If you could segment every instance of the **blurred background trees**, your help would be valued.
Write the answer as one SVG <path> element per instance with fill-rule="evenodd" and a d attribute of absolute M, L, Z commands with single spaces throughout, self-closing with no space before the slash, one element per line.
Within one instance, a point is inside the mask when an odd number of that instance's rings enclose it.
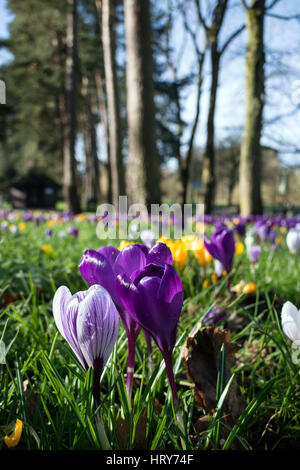
<path fill-rule="evenodd" d="M 243 214 L 260 213 L 268 206 L 288 207 L 300 204 L 298 158 L 300 147 L 299 136 L 295 130 L 300 108 L 300 73 L 298 60 L 300 21 L 300 7 L 297 1 L 275 0 L 164 0 L 157 2 L 150 0 L 25 0 L 7 0 L 6 9 L 11 15 L 7 34 L 0 38 L 0 51 L 7 55 L 0 62 L 0 79 L 5 80 L 7 91 L 7 108 L 0 116 L 0 190 L 3 201 L 8 200 L 9 189 L 16 179 L 35 170 L 54 180 L 59 186 L 65 209 L 71 211 L 94 210 L 101 201 L 117 203 L 119 195 L 128 194 L 130 202 L 204 202 L 206 214 L 212 212 L 219 206 L 232 206 L 235 211 Z M 277 31 L 286 32 L 294 41 L 278 38 Z"/>

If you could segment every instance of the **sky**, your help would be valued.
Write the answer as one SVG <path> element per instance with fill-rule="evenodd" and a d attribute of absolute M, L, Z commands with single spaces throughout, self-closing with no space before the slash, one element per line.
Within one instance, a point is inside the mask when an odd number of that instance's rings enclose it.
<path fill-rule="evenodd" d="M 285 164 L 300 164 L 300 153 L 295 153 L 294 148 L 300 149 L 300 135 L 299 131 L 300 117 L 300 21 L 294 20 L 286 21 L 267 16 L 265 23 L 266 65 L 266 105 L 264 109 L 264 117 L 265 123 L 262 138 L 262 144 L 278 149 L 280 157 Z M 233 135 L 241 136 L 245 115 L 245 54 L 247 42 L 247 34 L 245 30 L 232 44 L 222 58 L 215 119 L 216 137 L 218 142 Z M 195 69 L 195 58 L 192 43 L 184 33 L 182 18 L 178 15 L 175 19 L 172 40 L 175 46 L 174 57 L 178 55 L 178 50 L 181 50 L 183 41 L 185 45 L 180 68 L 182 76 Z M 234 5 L 226 15 L 221 34 L 221 43 L 225 41 L 234 30 L 245 22 L 245 14 L 240 0 L 231 0 L 230 5 Z M 205 142 L 205 127 L 209 93 L 210 73 L 209 60 L 205 65 L 205 76 L 201 101 L 201 107 L 200 120 L 196 135 L 196 145 L 203 146 Z M 280 0 L 272 10 L 272 14 L 287 16 L 291 15 L 300 14 L 300 0 Z M 196 103 L 195 94 L 195 87 L 190 86 L 183 98 L 184 106 L 184 118 L 187 123 L 191 123 L 195 112 Z M 0 0 L 0 38 L 8 37 L 8 26 L 13 17 L 6 7 L 6 0 Z M 12 56 L 5 50 L 0 48 L 0 64 L 9 60 Z M 195 15 L 191 12 L 189 19 L 189 26 L 196 31 Z M 82 154 L 82 142 L 78 143 L 78 153 Z M 186 128 L 186 138 L 188 138 L 190 127 Z M 205 0 L 204 5 L 209 5 L 210 0 Z M 101 139 L 101 129 L 99 129 L 99 143 Z M 275 119 L 284 114 L 285 118 Z M 199 45 L 201 42 L 201 35 L 199 34 Z"/>

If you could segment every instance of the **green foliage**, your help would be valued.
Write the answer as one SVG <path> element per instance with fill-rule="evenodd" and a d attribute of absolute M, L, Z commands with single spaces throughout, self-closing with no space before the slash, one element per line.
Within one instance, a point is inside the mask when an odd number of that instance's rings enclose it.
<path fill-rule="evenodd" d="M 291 345 L 282 332 L 278 315 L 277 299 L 299 302 L 299 259 L 291 257 L 283 243 L 275 252 L 266 242 L 256 270 L 252 272 L 245 252 L 236 258 L 233 272 L 232 286 L 242 280 L 255 281 L 260 290 L 252 296 L 231 294 L 227 293 L 227 279 L 203 289 L 203 280 L 211 275 L 212 267 L 208 265 L 205 274 L 190 253 L 190 258 L 181 274 L 185 291 L 185 302 L 179 326 L 173 361 L 185 431 L 184 436 L 178 427 L 166 378 L 164 363 L 157 348 L 153 345 L 154 372 L 149 370 L 145 339 L 142 333 L 138 337 L 137 345 L 132 407 L 128 405 L 124 380 L 127 362 L 127 337 L 121 325 L 118 340 L 101 381 L 101 409 L 109 441 L 113 449 L 134 449 L 138 444 L 148 449 L 182 449 L 181 437 L 187 449 L 231 449 L 232 446 L 245 449 L 273 449 L 291 445 L 299 438 L 300 420 L 299 409 L 300 389 L 299 368 L 293 363 Z M 47 224 L 36 226 L 28 222 L 25 230 L 17 236 L 9 233 L 3 235 L 0 244 L 1 288 L 0 337 L 6 346 L 5 364 L 0 364 L 0 423 L 7 426 L 18 417 L 25 427 L 18 447 L 26 449 L 101 449 L 95 425 L 95 411 L 92 405 L 92 370 L 85 373 L 67 344 L 58 332 L 52 316 L 52 299 L 56 288 L 63 284 L 68 286 L 72 293 L 87 287 L 77 268 L 83 251 L 87 248 L 97 249 L 100 244 L 95 232 L 95 223 L 75 222 L 80 230 L 78 238 L 68 235 L 62 239 L 58 234 L 70 224 L 58 222 L 53 228 L 52 239 L 46 240 L 44 232 Z M 221 352 L 216 394 L 217 406 L 213 413 L 208 415 L 208 426 L 200 433 L 197 420 L 207 414 L 195 400 L 191 384 L 186 377 L 182 353 L 187 339 L 216 302 L 224 307 L 240 326 L 236 328 L 230 319 L 221 320 L 220 328 L 230 327 L 232 340 L 239 345 L 237 360 L 230 377 L 225 374 L 225 351 Z M 223 414 L 223 405 L 233 379 L 238 383 L 238 392 L 246 401 L 245 409 L 230 430 Z M 42 251 L 43 244 L 51 244 L 52 251 Z M 126 425 L 120 437 L 120 425 L 125 421 Z"/>

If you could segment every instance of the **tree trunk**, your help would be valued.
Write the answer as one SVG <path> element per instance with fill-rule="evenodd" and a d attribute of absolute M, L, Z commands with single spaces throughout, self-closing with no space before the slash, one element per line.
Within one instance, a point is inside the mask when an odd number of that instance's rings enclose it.
<path fill-rule="evenodd" d="M 155 118 L 153 72 L 151 40 L 150 9 L 149 0 L 124 0 L 127 64 L 126 72 L 127 88 L 127 108 L 129 149 L 126 179 L 129 203 L 140 203 L 148 205 L 160 202 L 160 193 L 159 162 L 156 149 L 155 132 Z"/>
<path fill-rule="evenodd" d="M 203 75 L 203 71 L 204 55 L 203 53 L 199 59 L 199 64 L 197 84 L 197 92 L 196 111 L 189 142 L 187 153 L 185 160 L 181 165 L 180 172 L 181 172 L 182 194 L 182 205 L 187 204 L 187 197 L 188 185 L 190 177 L 190 169 L 192 161 L 192 157 L 194 144 L 194 140 L 199 120 L 200 114 L 200 102 L 202 89 Z"/>
<path fill-rule="evenodd" d="M 76 213 L 80 212 L 80 204 L 77 190 L 76 177 L 76 168 L 75 149 L 77 130 L 77 74 L 78 62 L 77 39 L 77 0 L 68 0 L 67 28 L 66 43 L 67 48 L 66 69 L 65 103 L 62 103 L 62 114 L 64 138 L 64 144 L 63 151 L 64 155 L 63 176 L 63 195 L 67 210 Z"/>
<path fill-rule="evenodd" d="M 102 39 L 104 58 L 105 77 L 107 101 L 108 127 L 109 143 L 109 150 L 112 190 L 112 197 L 113 203 L 117 208 L 119 195 L 125 195 L 125 180 L 122 155 L 120 116 L 118 89 L 118 81 L 116 65 L 115 15 L 114 6 L 114 2 L 109 0 L 96 0 L 96 5 L 102 28 Z"/>
<path fill-rule="evenodd" d="M 86 159 L 85 166 L 86 171 L 85 180 L 85 188 L 84 195 L 85 203 L 87 207 L 91 204 L 94 206 L 100 202 L 99 165 L 97 147 L 96 125 L 94 112 L 91 97 L 88 90 L 88 78 L 83 77 L 82 95 L 85 101 L 85 110 L 83 118 L 83 133 Z"/>
<path fill-rule="evenodd" d="M 262 213 L 261 184 L 261 153 L 260 142 L 262 127 L 262 120 L 265 88 L 264 81 L 264 65 L 265 61 L 264 46 L 264 18 L 265 0 L 252 0 L 251 6 L 246 9 L 247 15 L 248 43 L 248 47 L 246 59 L 246 118 L 241 149 L 239 182 L 240 200 L 240 211 L 243 216 Z"/>
<path fill-rule="evenodd" d="M 112 204 L 112 182 L 111 171 L 110 158 L 109 137 L 108 126 L 107 111 L 107 107 L 105 97 L 104 85 L 102 75 L 98 69 L 95 74 L 95 78 L 97 93 L 98 102 L 100 113 L 100 120 L 103 128 L 105 139 L 106 144 L 107 164 L 107 178 L 108 182 L 107 189 L 107 202 Z"/>
<path fill-rule="evenodd" d="M 204 195 L 205 213 L 211 214 L 214 202 L 216 182 L 215 177 L 215 129 L 214 122 L 216 103 L 217 89 L 218 85 L 219 73 L 220 55 L 217 49 L 217 42 L 216 40 L 212 42 L 210 51 L 211 59 L 212 72 L 210 92 L 209 108 L 207 122 L 207 137 L 203 163 L 202 177 L 204 188 Z"/>

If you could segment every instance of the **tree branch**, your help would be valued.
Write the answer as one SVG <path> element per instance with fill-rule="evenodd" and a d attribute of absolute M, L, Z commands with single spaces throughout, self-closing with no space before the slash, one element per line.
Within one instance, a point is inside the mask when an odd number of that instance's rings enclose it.
<path fill-rule="evenodd" d="M 209 28 L 206 23 L 203 16 L 202 15 L 200 3 L 201 0 L 194 0 L 194 1 L 198 15 L 199 22 L 200 22 L 205 29 L 207 31 Z"/>
<path fill-rule="evenodd" d="M 287 16 L 277 14 L 273 13 L 266 13 L 266 16 L 272 17 L 278 19 L 287 21 L 295 19 L 300 20 L 300 13 L 295 15 Z"/>
<path fill-rule="evenodd" d="M 265 11 L 272 9 L 275 5 L 275 4 L 279 2 L 281 0 L 273 0 L 268 7 L 267 6 L 265 10 L 267 10 Z"/>
<path fill-rule="evenodd" d="M 246 10 L 250 9 L 249 8 L 247 4 L 246 5 L 246 0 L 241 0 L 242 3 Z"/>
<path fill-rule="evenodd" d="M 224 53 L 226 49 L 233 40 L 245 29 L 245 25 L 243 25 L 235 31 L 227 40 L 221 49 L 219 53 L 220 56 Z"/>

